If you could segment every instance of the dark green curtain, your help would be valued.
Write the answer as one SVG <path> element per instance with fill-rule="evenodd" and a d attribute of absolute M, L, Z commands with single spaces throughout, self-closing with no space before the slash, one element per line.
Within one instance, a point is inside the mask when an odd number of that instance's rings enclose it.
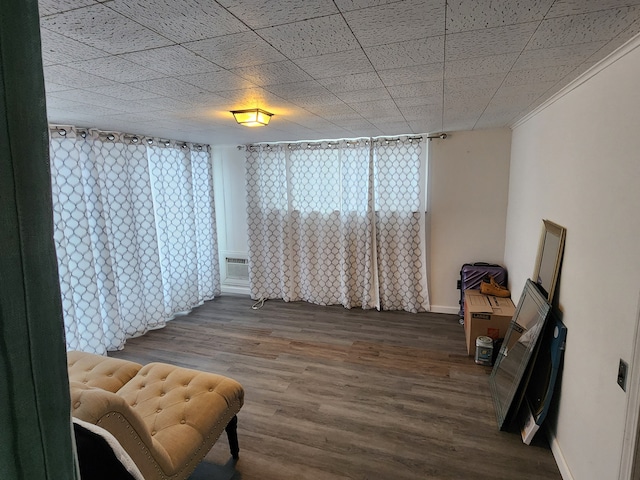
<path fill-rule="evenodd" d="M 63 327 L 53 235 L 50 177 L 48 158 L 48 139 L 37 0 L 3 0 L 0 12 L 0 478 L 9 480 L 18 479 L 77 479 L 71 435 L 69 393 Z"/>

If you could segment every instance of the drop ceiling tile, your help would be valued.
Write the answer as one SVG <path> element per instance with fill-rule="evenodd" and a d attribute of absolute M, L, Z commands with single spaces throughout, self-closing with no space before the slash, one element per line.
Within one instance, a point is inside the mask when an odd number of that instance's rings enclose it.
<path fill-rule="evenodd" d="M 381 88 L 367 89 L 363 89 L 354 91 L 344 92 L 336 94 L 340 99 L 347 103 L 353 103 L 369 101 L 389 100 L 392 98 L 386 88 L 380 87 Z"/>
<path fill-rule="evenodd" d="M 527 107 L 547 91 L 554 86 L 557 82 L 552 81 L 550 82 L 544 82 L 533 84 L 517 86 L 504 86 L 499 89 L 491 100 L 489 106 L 519 107 L 523 108 Z"/>
<path fill-rule="evenodd" d="M 447 33 L 453 33 L 472 30 L 478 30 L 488 28 L 543 20 L 554 0 L 529 0 L 524 3 L 511 0 L 493 0 L 489 3 L 475 0 L 447 0 Z M 526 2 L 526 8 L 522 7 Z"/>
<path fill-rule="evenodd" d="M 358 49 L 322 55 L 295 60 L 295 63 L 306 72 L 316 79 L 320 79 L 332 77 L 337 77 L 374 71 L 369 60 L 362 50 Z"/>
<path fill-rule="evenodd" d="M 520 53 L 500 54 L 502 55 L 481 56 L 476 58 L 454 61 L 448 61 L 445 66 L 445 79 L 491 74 L 504 73 L 509 72 L 518 58 Z"/>
<path fill-rule="evenodd" d="M 519 118 L 518 112 L 509 111 L 502 114 L 493 114 L 488 112 L 484 112 L 482 116 L 479 118 L 474 126 L 475 129 L 484 129 L 497 128 L 505 126 L 510 124 L 518 118 Z"/>
<path fill-rule="evenodd" d="M 264 88 L 273 94 L 285 99 L 290 98 L 297 98 L 306 95 L 323 95 L 329 93 L 327 89 L 318 82 L 314 80 L 307 81 L 278 85 L 271 85 Z"/>
<path fill-rule="evenodd" d="M 159 94 L 140 89 L 129 85 L 119 84 L 114 84 L 110 85 L 102 86 L 87 85 L 82 88 L 85 90 L 90 91 L 100 95 L 104 95 L 123 100 L 136 100 L 136 101 L 159 97 Z"/>
<path fill-rule="evenodd" d="M 95 125 L 95 117 L 93 114 L 89 113 L 84 114 L 76 112 L 68 112 L 65 107 L 59 108 L 51 107 L 47 104 L 47 115 L 48 123 L 55 125 L 64 125 L 91 126 Z"/>
<path fill-rule="evenodd" d="M 637 20 L 615 38 L 607 43 L 593 54 L 585 61 L 594 64 L 612 53 L 617 49 L 621 47 L 630 41 L 630 39 L 640 33 L 640 19 Z"/>
<path fill-rule="evenodd" d="M 559 81 L 572 71 L 574 68 L 570 66 L 559 65 L 561 66 L 552 66 L 544 68 L 533 69 L 513 71 L 506 75 L 503 85 L 506 86 L 514 86 L 551 81 Z"/>
<path fill-rule="evenodd" d="M 272 106 L 278 106 L 282 105 L 283 101 L 282 97 L 277 96 L 263 88 L 258 87 L 254 88 L 218 92 L 218 96 L 228 99 L 229 110 L 251 108 L 258 107 L 277 114 Z"/>
<path fill-rule="evenodd" d="M 378 73 L 383 83 L 387 86 L 393 86 L 414 83 L 442 80 L 443 76 L 444 63 L 433 63 L 435 64 L 419 65 L 394 69 L 380 70 Z"/>
<path fill-rule="evenodd" d="M 392 121 L 394 120 L 387 121 L 383 119 L 378 120 L 370 122 L 375 126 L 383 133 L 381 134 L 386 136 L 391 135 L 402 135 L 407 133 L 410 129 L 408 123 L 404 120 Z"/>
<path fill-rule="evenodd" d="M 103 95 L 93 92 L 81 89 L 75 89 L 52 93 L 47 97 L 52 100 L 52 105 L 57 105 L 64 104 L 64 102 L 79 103 L 87 105 L 100 106 L 121 110 L 128 112 L 135 111 L 135 107 L 140 106 L 140 103 L 133 101 L 126 101 Z"/>
<path fill-rule="evenodd" d="M 48 94 L 50 93 L 64 91 L 73 89 L 73 87 L 62 85 L 61 85 L 48 81 L 47 82 L 45 78 L 45 85 L 46 93 Z"/>
<path fill-rule="evenodd" d="M 358 132 L 368 131 L 367 136 L 371 136 L 376 135 L 381 133 L 372 123 L 366 120 L 361 117 L 357 118 L 348 120 L 338 120 L 334 122 L 338 127 L 349 130 L 351 133 L 347 136 L 352 137 L 362 135 Z"/>
<path fill-rule="evenodd" d="M 173 45 L 154 49 L 124 54 L 119 57 L 129 61 L 160 73 L 164 76 L 173 76 L 195 74 L 220 70 L 220 67 L 208 60 L 179 45 Z"/>
<path fill-rule="evenodd" d="M 361 9 L 365 8 L 378 6 L 396 2 L 399 0 L 334 0 L 339 9 L 344 12 L 348 11 Z"/>
<path fill-rule="evenodd" d="M 338 104 L 322 105 L 313 107 L 308 110 L 321 117 L 331 121 L 346 120 L 361 119 L 360 115 L 353 111 L 353 109 L 344 103 L 336 103 Z"/>
<path fill-rule="evenodd" d="M 382 136 L 384 133 L 372 125 L 370 126 L 359 129 L 357 128 L 349 129 L 349 135 L 336 136 L 332 138 L 348 138 L 355 139 Z"/>
<path fill-rule="evenodd" d="M 305 95 L 300 97 L 290 98 L 291 102 L 303 108 L 320 106 L 325 105 L 337 104 L 341 104 L 343 102 L 333 94 L 328 92 L 320 95 Z"/>
<path fill-rule="evenodd" d="M 444 86 L 445 95 L 460 91 L 477 90 L 475 89 L 497 90 L 503 82 L 506 75 L 504 74 L 477 75 L 468 77 L 464 77 L 445 79 Z"/>
<path fill-rule="evenodd" d="M 445 3 L 439 0 L 405 0 L 400 2 L 344 13 L 344 17 L 348 22 L 360 45 L 367 47 L 403 41 L 417 40 L 428 37 L 444 35 Z"/>
<path fill-rule="evenodd" d="M 437 81 L 429 82 L 424 82 L 400 85 L 388 87 L 388 91 L 394 99 L 399 98 L 442 95 L 443 87 L 442 79 Z"/>
<path fill-rule="evenodd" d="M 157 110 L 170 110 L 176 112 L 188 111 L 191 107 L 186 103 L 178 99 L 172 98 L 164 96 L 146 99 L 145 102 L 149 108 L 154 108 Z"/>
<path fill-rule="evenodd" d="M 112 85 L 114 82 L 105 78 L 94 75 L 61 65 L 55 65 L 51 66 L 47 66 L 43 68 L 44 75 L 46 83 L 53 83 L 58 85 L 62 85 L 70 87 L 81 88 L 87 85 L 99 86 L 104 85 Z"/>
<path fill-rule="evenodd" d="M 339 52 L 356 48 L 358 44 L 342 15 L 337 14 L 278 26 L 261 29 L 256 31 L 258 35 L 288 58 L 295 59 Z"/>
<path fill-rule="evenodd" d="M 273 2 L 273 0 L 218 0 L 219 3 L 252 29 L 256 29 L 299 21 L 339 13 L 332 0 L 315 0 L 311 2 L 307 0 L 286 0 L 279 2 Z"/>
<path fill-rule="evenodd" d="M 213 38 L 184 44 L 184 47 L 201 56 L 224 68 L 229 69 L 258 65 L 282 61 L 287 60 L 284 56 L 253 32 L 242 33 Z"/>
<path fill-rule="evenodd" d="M 259 86 L 266 86 L 278 84 L 283 84 L 311 80 L 311 76 L 304 71 L 290 60 L 285 61 L 238 68 L 231 70 L 237 75 L 246 79 Z"/>
<path fill-rule="evenodd" d="M 441 118 L 442 114 L 442 109 L 441 105 L 432 105 L 428 106 L 420 105 L 414 105 L 400 108 L 401 113 L 407 121 L 413 121 L 422 120 L 428 118 Z"/>
<path fill-rule="evenodd" d="M 468 115 L 458 117 L 444 118 L 443 122 L 443 126 L 441 130 L 446 132 L 453 131 L 460 131 L 473 130 L 479 117 L 479 115 L 475 117 L 471 117 Z"/>
<path fill-rule="evenodd" d="M 213 1 L 185 0 L 154 0 L 150 6 L 149 0 L 114 0 L 106 4 L 111 8 L 177 43 L 181 43 L 248 31 L 248 27 L 217 3 Z"/>
<path fill-rule="evenodd" d="M 105 107 L 101 107 L 94 105 L 86 104 L 79 102 L 72 102 L 65 100 L 52 98 L 51 101 L 47 100 L 47 106 L 51 105 L 54 110 L 62 105 L 66 113 L 73 114 L 97 116 L 112 114 L 117 114 L 118 110 Z"/>
<path fill-rule="evenodd" d="M 502 54 L 522 51 L 538 26 L 539 22 L 531 22 L 522 24 L 497 27 L 481 30 L 457 33 L 451 34 L 447 36 L 446 50 L 446 57 L 448 61 L 471 59 L 483 56 L 498 55 Z"/>
<path fill-rule="evenodd" d="M 89 74 L 93 74 L 117 82 L 124 83 L 154 79 L 163 76 L 159 73 L 116 56 L 110 56 L 78 62 L 76 62 L 66 65 L 67 67 L 82 71 Z"/>
<path fill-rule="evenodd" d="M 640 7 L 629 7 L 578 15 L 550 19 L 542 21 L 526 49 L 531 50 L 611 40 L 628 27 L 640 16 Z"/>
<path fill-rule="evenodd" d="M 171 77 L 166 77 L 164 78 L 136 82 L 132 82 L 130 85 L 136 88 L 144 90 L 165 97 L 177 99 L 184 96 L 189 96 L 201 94 L 205 91 L 203 89 Z"/>
<path fill-rule="evenodd" d="M 319 82 L 329 90 L 334 93 L 340 93 L 363 89 L 369 89 L 381 87 L 384 85 L 376 72 L 365 72 L 363 73 L 359 73 L 341 76 L 319 79 Z"/>
<path fill-rule="evenodd" d="M 339 126 L 343 128 L 352 129 L 358 129 L 369 128 L 373 125 L 368 121 L 357 114 L 351 118 L 337 119 L 331 119 L 332 122 Z"/>
<path fill-rule="evenodd" d="M 484 109 L 496 92 L 495 87 L 490 89 L 479 89 L 455 92 L 445 95 L 444 100 L 444 111 L 463 114 L 465 110 L 472 111 L 477 109 L 482 110 Z"/>
<path fill-rule="evenodd" d="M 549 18 L 587 13 L 604 10 L 625 7 L 629 5 L 636 5 L 640 4 L 640 0 L 556 0 L 545 18 Z"/>
<path fill-rule="evenodd" d="M 356 112 L 360 114 L 365 118 L 368 118 L 378 116 L 393 116 L 393 118 L 403 118 L 398 108 L 393 100 L 386 100 L 379 102 L 360 102 L 349 104 L 350 107 Z"/>
<path fill-rule="evenodd" d="M 228 111 L 229 100 L 221 95 L 220 93 L 202 92 L 203 93 L 191 94 L 187 94 L 177 97 L 178 99 L 189 107 L 189 112 L 196 110 L 214 108 L 222 108 L 226 111 Z"/>
<path fill-rule="evenodd" d="M 216 71 L 192 75 L 182 75 L 175 77 L 180 80 L 205 90 L 213 93 L 231 90 L 254 88 L 256 85 L 230 71 L 221 69 Z"/>
<path fill-rule="evenodd" d="M 143 27 L 138 23 L 114 11 L 102 4 L 96 4 L 91 6 L 77 9 L 58 14 L 45 17 L 40 20 L 42 27 L 91 46 L 113 54 L 117 54 L 169 45 L 171 41 L 151 30 Z"/>
<path fill-rule="evenodd" d="M 365 48 L 365 51 L 371 62 L 377 70 L 393 69 L 426 64 L 440 63 L 444 61 L 444 36 L 425 38 L 408 42 L 395 43 Z"/>
<path fill-rule="evenodd" d="M 41 35 L 43 65 L 65 64 L 84 60 L 108 56 L 108 53 L 64 36 L 58 33 L 42 28 Z"/>
<path fill-rule="evenodd" d="M 544 68 L 554 66 L 577 66 L 587 59 L 594 53 L 605 45 L 605 42 L 595 42 L 583 44 L 564 46 L 545 49 L 531 50 L 523 51 L 513 66 L 512 71 Z"/>
<path fill-rule="evenodd" d="M 425 107 L 426 106 L 437 106 L 441 108 L 443 100 L 443 96 L 440 94 L 436 95 L 429 96 L 409 97 L 399 98 L 393 99 L 399 109 L 402 110 L 406 108 L 417 106 Z"/>
<path fill-rule="evenodd" d="M 413 133 L 418 134 L 434 133 L 437 132 L 442 131 L 442 118 L 429 118 L 427 119 L 408 121 L 408 123 Z"/>
<path fill-rule="evenodd" d="M 39 0 L 38 3 L 39 11 L 41 16 L 50 15 L 91 5 L 98 3 L 97 1 L 93 0 Z"/>

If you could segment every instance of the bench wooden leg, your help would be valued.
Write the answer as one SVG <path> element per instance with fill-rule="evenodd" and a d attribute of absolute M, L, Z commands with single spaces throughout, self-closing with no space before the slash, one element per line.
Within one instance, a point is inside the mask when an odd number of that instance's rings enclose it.
<path fill-rule="evenodd" d="M 237 415 L 233 417 L 225 428 L 229 442 L 230 450 L 232 457 L 237 460 L 239 457 L 239 447 L 237 433 Z"/>

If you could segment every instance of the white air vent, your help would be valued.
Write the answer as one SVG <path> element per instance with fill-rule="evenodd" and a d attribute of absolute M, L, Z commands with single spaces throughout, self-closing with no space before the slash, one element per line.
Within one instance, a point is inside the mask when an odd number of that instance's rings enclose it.
<path fill-rule="evenodd" d="M 248 260 L 244 258 L 234 258 L 226 257 L 226 267 L 227 271 L 226 278 L 232 280 L 239 280 L 248 281 L 249 277 L 248 270 Z"/>

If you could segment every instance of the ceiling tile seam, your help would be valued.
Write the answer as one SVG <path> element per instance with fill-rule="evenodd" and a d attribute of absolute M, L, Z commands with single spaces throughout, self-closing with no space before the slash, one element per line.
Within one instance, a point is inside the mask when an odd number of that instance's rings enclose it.
<path fill-rule="evenodd" d="M 165 48 L 170 48 L 178 46 L 188 51 L 196 56 L 200 59 L 211 64 L 213 66 L 217 68 L 217 71 L 224 70 L 228 70 L 203 56 L 189 49 L 185 46 L 179 43 L 174 44 L 166 46 L 149 48 L 132 52 L 120 53 L 111 55 L 128 61 L 136 65 L 142 66 L 150 70 L 155 71 L 159 73 L 163 73 L 162 71 L 156 70 L 152 67 L 146 66 L 123 57 L 132 53 L 146 53 L 155 50 L 161 50 Z M 215 69 L 210 71 L 196 73 L 199 74 L 214 73 Z M 176 78 L 178 76 L 170 75 L 169 77 Z"/>
<path fill-rule="evenodd" d="M 626 42 L 614 52 L 606 56 L 570 82 L 564 85 L 556 92 L 552 94 L 549 98 L 545 99 L 532 111 L 526 113 L 516 121 L 510 125 L 512 129 L 522 124 L 542 111 L 584 83 L 610 65 L 616 62 L 630 52 L 640 47 L 640 35 L 636 35 Z M 551 87 L 548 91 L 561 83 L 559 80 L 555 85 Z M 578 66 L 574 71 L 578 69 Z"/>
<path fill-rule="evenodd" d="M 385 90 L 393 102 L 397 110 L 406 124 L 410 128 L 409 122 L 390 92 L 387 85 L 383 81 L 378 71 L 375 67 L 369 56 L 365 50 L 357 37 L 353 31 L 350 24 L 347 21 L 342 11 L 340 11 L 340 15 L 350 31 L 370 66 L 383 86 Z M 366 121 L 370 123 L 370 121 L 363 116 L 358 112 L 356 112 Z M 396 42 L 399 43 L 405 43 L 403 42 Z"/>
<path fill-rule="evenodd" d="M 547 17 L 551 10 L 551 7 L 545 16 L 545 20 L 555 19 L 559 18 L 580 16 L 585 15 L 589 15 L 603 12 L 608 11 L 617 10 L 621 10 L 638 6 L 640 5 L 640 1 L 635 3 L 630 3 L 614 7 L 603 8 L 601 9 L 585 12 L 573 14 L 558 15 L 552 16 Z"/>
<path fill-rule="evenodd" d="M 47 14 L 43 14 L 39 15 L 41 19 L 47 18 L 56 15 L 69 12 L 87 8 L 92 7 L 98 4 L 99 4 L 103 3 L 101 2 L 97 3 L 88 5 L 82 5 L 75 7 L 60 10 L 54 13 Z"/>
<path fill-rule="evenodd" d="M 372 9 L 377 7 L 378 6 L 383 6 L 395 4 L 404 2 L 406 0 L 400 0 L 390 1 L 385 3 L 381 5 L 377 5 L 361 7 L 356 8 L 352 9 L 341 9 L 335 2 L 335 0 L 333 0 L 333 2 L 341 13 L 345 12 L 346 13 L 354 12 L 364 10 Z"/>
<path fill-rule="evenodd" d="M 141 29 L 151 31 L 170 42 L 173 45 L 168 45 L 166 46 L 178 45 L 178 43 L 174 40 L 159 32 L 152 28 L 146 26 L 135 20 L 135 19 L 125 15 L 112 8 L 109 4 L 109 1 L 104 3 L 99 3 L 99 5 L 103 5 L 115 14 L 120 16 L 139 25 Z M 150 49 L 142 49 L 140 50 L 136 50 L 124 52 L 120 52 L 120 54 L 128 53 L 132 53 L 145 51 Z M 91 5 L 88 7 L 92 7 Z"/>
<path fill-rule="evenodd" d="M 472 130 L 473 130 L 477 127 L 478 123 L 485 113 L 498 92 L 504 84 L 508 76 L 512 71 L 514 66 L 534 37 L 541 25 L 543 20 L 540 20 L 524 46 L 517 56 L 514 60 L 509 69 L 505 74 L 500 84 L 495 91 L 474 123 Z M 545 16 L 549 13 L 553 5 L 553 3 L 549 6 Z M 525 23 L 534 23 L 532 22 L 522 22 Z"/>

